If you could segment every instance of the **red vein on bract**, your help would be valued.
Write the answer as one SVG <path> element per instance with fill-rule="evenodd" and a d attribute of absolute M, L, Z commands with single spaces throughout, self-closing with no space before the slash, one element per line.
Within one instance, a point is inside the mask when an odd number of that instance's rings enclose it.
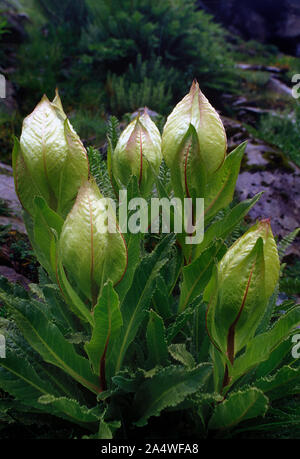
<path fill-rule="evenodd" d="M 105 347 L 102 356 L 100 360 L 100 391 L 102 392 L 106 390 L 107 389 L 106 378 L 106 355 L 109 341 L 110 337 L 110 331 L 106 340 Z"/>
<path fill-rule="evenodd" d="M 114 284 L 114 287 L 119 284 L 122 280 L 123 279 L 128 267 L 128 248 L 124 237 L 120 229 L 118 222 L 116 220 L 116 223 L 117 229 L 123 241 L 125 247 L 126 253 L 126 263 L 124 271 L 122 274 L 121 278 Z"/>
<path fill-rule="evenodd" d="M 188 198 L 190 198 L 190 196 L 187 181 L 187 164 L 188 158 L 192 144 L 192 140 L 191 142 L 188 146 L 186 150 L 185 161 L 184 169 L 185 187 L 186 193 Z"/>
<path fill-rule="evenodd" d="M 87 194 L 88 203 L 89 207 L 90 219 L 91 232 L 90 230 L 91 238 L 91 266 L 90 270 L 91 282 L 91 294 L 93 306 L 97 303 L 96 302 L 94 296 L 93 285 L 94 265 L 94 242 L 93 237 L 94 239 L 93 230 L 93 222 L 91 205 L 90 198 L 89 194 Z"/>
<path fill-rule="evenodd" d="M 241 308 L 240 309 L 236 318 L 230 327 L 228 332 L 227 341 L 227 355 L 231 364 L 233 364 L 234 358 L 234 342 L 235 328 L 244 308 L 249 288 L 251 281 L 252 276 L 255 262 L 254 262 L 250 273 L 246 288 L 242 302 Z"/>
<path fill-rule="evenodd" d="M 139 134 L 140 136 L 140 171 L 139 182 L 139 186 L 141 185 L 143 169 L 143 157 L 142 140 L 142 134 L 141 129 Z"/>
<path fill-rule="evenodd" d="M 227 354 L 228 358 L 232 365 L 233 365 L 234 361 L 234 346 L 235 332 L 235 328 L 244 308 L 252 276 L 255 262 L 254 262 L 251 270 L 247 284 L 242 303 L 241 307 L 236 318 L 230 327 L 228 332 L 227 339 Z M 226 363 L 222 387 L 222 389 L 228 385 L 230 381 L 228 366 Z"/>
<path fill-rule="evenodd" d="M 111 334 L 112 322 L 111 312 L 110 301 L 110 296 L 109 294 L 108 306 L 109 304 L 108 311 L 108 323 L 107 338 L 105 344 L 104 350 L 100 360 L 100 385 L 101 391 L 105 391 L 107 389 L 106 378 L 106 358 L 107 350 Z"/>

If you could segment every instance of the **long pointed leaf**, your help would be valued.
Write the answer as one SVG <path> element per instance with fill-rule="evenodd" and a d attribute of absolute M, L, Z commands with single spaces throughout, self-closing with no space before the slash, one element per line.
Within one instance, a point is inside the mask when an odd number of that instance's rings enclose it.
<path fill-rule="evenodd" d="M 212 373 L 211 364 L 204 363 L 189 371 L 182 367 L 174 366 L 166 367 L 150 379 L 146 380 L 140 387 L 136 395 L 133 410 L 137 418 L 136 425 L 141 426 L 145 425 L 151 416 L 158 416 L 162 410 L 168 407 L 174 407 L 184 400 L 188 395 L 192 394 L 201 389 L 207 382 Z"/>
<path fill-rule="evenodd" d="M 165 333 L 165 329 L 164 324 L 162 319 L 155 311 L 151 310 L 149 316 L 149 320 L 146 333 L 147 345 L 148 349 L 149 361 L 150 366 L 154 367 L 156 365 L 163 365 L 167 363 L 168 357 L 168 352 Z"/>
<path fill-rule="evenodd" d="M 248 345 L 244 354 L 237 358 L 234 364 L 231 376 L 232 378 L 231 384 L 252 368 L 262 362 L 268 359 L 270 353 L 280 345 L 292 332 L 300 323 L 300 307 L 295 307 L 276 322 L 272 329 L 253 338 Z"/>
<path fill-rule="evenodd" d="M 99 390 L 97 378 L 91 371 L 88 360 L 76 353 L 73 345 L 66 341 L 57 326 L 50 320 L 46 316 L 39 307 L 33 307 L 33 302 L 9 297 L 1 292 L 0 297 L 5 303 L 11 314 L 15 320 L 18 327 L 21 331 L 25 338 L 36 351 L 42 356 L 45 361 L 54 365 L 60 368 L 81 384 L 93 392 L 98 394 Z"/>
<path fill-rule="evenodd" d="M 119 339 L 114 348 L 114 354 L 113 361 L 116 362 L 112 367 L 112 376 L 120 370 L 124 357 L 129 346 L 134 339 L 148 308 L 149 308 L 157 275 L 166 261 L 166 256 L 171 247 L 174 242 L 174 235 L 167 235 L 150 255 L 143 259 L 136 271 L 132 285 L 125 298 L 121 306 L 121 310 L 123 318 L 123 325 Z"/>
<path fill-rule="evenodd" d="M 231 394 L 225 401 L 217 406 L 209 423 L 209 429 L 220 430 L 229 429 L 243 421 L 265 415 L 268 407 L 268 398 L 264 396 L 263 392 L 255 388 L 249 388 L 249 389 Z"/>
<path fill-rule="evenodd" d="M 94 309 L 94 318 L 95 324 L 90 342 L 85 345 L 85 349 L 88 355 L 94 371 L 98 376 L 100 373 L 100 365 L 105 364 L 105 357 L 109 357 L 108 347 L 115 337 L 122 325 L 122 318 L 119 306 L 119 300 L 117 295 L 112 286 L 112 282 L 110 282 L 104 286 L 102 293 Z M 105 367 L 103 369 L 105 372 Z"/>

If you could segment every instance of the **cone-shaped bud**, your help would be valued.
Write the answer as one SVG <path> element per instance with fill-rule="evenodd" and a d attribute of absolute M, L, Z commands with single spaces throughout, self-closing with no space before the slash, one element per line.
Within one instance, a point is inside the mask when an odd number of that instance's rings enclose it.
<path fill-rule="evenodd" d="M 279 259 L 276 244 L 272 232 L 269 220 L 263 220 L 252 227 L 231 246 L 219 263 L 216 271 L 205 293 L 205 299 L 209 301 L 207 317 L 207 326 L 210 337 L 219 349 L 226 354 L 232 363 L 236 354 L 244 347 L 253 336 L 265 311 L 268 301 L 274 290 L 279 278 Z"/>
<path fill-rule="evenodd" d="M 31 114 L 24 119 L 20 141 L 20 143 L 16 142 L 13 155 L 13 162 L 16 191 L 23 206 L 30 214 L 32 212 L 34 199 L 36 195 L 43 197 L 50 208 L 65 217 L 74 203 L 79 187 L 88 177 L 88 161 L 85 148 L 69 122 L 63 110 L 58 93 L 52 103 L 44 96 Z"/>
<path fill-rule="evenodd" d="M 194 81 L 189 92 L 176 106 L 169 116 L 165 125 L 162 137 L 162 151 L 164 160 L 171 171 L 172 182 L 175 193 L 181 197 L 203 197 L 206 182 L 212 175 L 224 162 L 227 144 L 225 131 L 221 120 L 218 114 L 201 91 L 197 82 Z"/>
<path fill-rule="evenodd" d="M 113 154 L 112 163 L 112 169 L 114 177 L 120 188 L 127 186 L 132 175 L 137 177 L 138 182 L 141 194 L 146 195 L 151 192 L 154 182 L 154 174 L 158 173 L 160 164 L 162 159 L 161 146 L 161 137 L 158 129 L 150 117 L 145 109 L 144 113 L 131 122 L 123 132 L 119 139 Z"/>
<path fill-rule="evenodd" d="M 109 199 L 103 198 L 95 182 L 86 181 L 80 188 L 74 206 L 64 222 L 59 242 L 59 250 L 62 263 L 70 280 L 91 302 L 95 304 L 100 290 L 106 281 L 110 280 L 115 284 L 121 280 L 127 268 L 127 248 L 123 237 L 119 229 L 116 219 L 115 211 Z"/>

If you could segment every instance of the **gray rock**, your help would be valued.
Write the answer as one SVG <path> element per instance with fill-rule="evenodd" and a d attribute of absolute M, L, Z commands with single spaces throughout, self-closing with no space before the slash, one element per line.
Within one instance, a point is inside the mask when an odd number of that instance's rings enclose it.
<path fill-rule="evenodd" d="M 21 217 L 21 213 L 22 209 L 21 205 L 17 196 L 15 190 L 14 182 L 12 174 L 12 168 L 0 162 L 0 198 L 6 202 L 8 207 L 11 211 L 16 217 Z"/>
<path fill-rule="evenodd" d="M 236 190 L 241 200 L 249 198 L 264 190 L 264 193 L 258 202 L 251 210 L 249 214 L 252 220 L 270 218 L 273 231 L 275 235 L 282 237 L 299 227 L 300 217 L 300 169 L 293 165 L 293 170 L 283 170 L 279 167 L 272 170 L 267 170 L 268 165 L 264 165 L 265 170 L 248 171 L 246 170 L 242 171 L 238 177 Z M 253 149 L 250 144 L 247 153 L 248 164 L 252 165 L 256 165 L 256 159 L 259 154 L 263 155 L 264 145 L 255 145 Z M 287 253 L 293 253 L 300 257 L 300 241 L 298 237 Z M 273 161 L 271 166 L 274 167 Z"/>
<path fill-rule="evenodd" d="M 22 218 L 22 208 L 18 198 L 15 191 L 12 168 L 4 163 L 0 163 L 0 197 L 6 204 L 8 208 L 10 215 L 0 216 L 0 226 L 11 225 L 12 229 L 22 233 L 26 234 L 26 230 Z"/>
<path fill-rule="evenodd" d="M 247 131 L 241 122 L 225 117 L 221 117 L 228 137 L 228 150 L 232 150 L 243 141 L 247 140 L 247 145 L 240 173 L 237 181 L 236 190 L 237 196 L 242 200 L 252 197 L 263 190 L 264 193 L 258 202 L 249 213 L 249 217 L 254 221 L 265 218 L 271 218 L 271 223 L 274 234 L 280 238 L 299 227 L 300 223 L 300 169 L 294 164 L 288 161 L 277 148 L 258 139 L 253 138 Z M 300 257 L 300 238 L 298 237 L 289 249 L 287 253 L 292 253 Z"/>
<path fill-rule="evenodd" d="M 5 266 L 0 266 L 0 275 L 8 279 L 9 282 L 16 283 L 20 283 L 24 288 L 28 290 L 29 288 L 29 284 L 32 282 L 24 276 L 20 274 L 19 274 L 12 268 Z"/>
<path fill-rule="evenodd" d="M 198 8 L 203 8 L 214 15 L 216 19 L 227 27 L 234 33 L 238 33 L 248 40 L 252 39 L 277 45 L 282 51 L 296 55 L 300 55 L 300 4 L 299 0 L 217 0 L 202 0 L 198 4 Z"/>

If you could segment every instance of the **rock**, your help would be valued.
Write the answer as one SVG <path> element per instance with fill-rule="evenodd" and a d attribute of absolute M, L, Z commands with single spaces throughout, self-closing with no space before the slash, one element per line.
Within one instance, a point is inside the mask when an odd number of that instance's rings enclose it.
<path fill-rule="evenodd" d="M 253 64 L 236 63 L 236 67 L 242 70 L 259 71 L 265 71 L 267 72 L 279 74 L 280 73 L 285 73 L 287 70 L 287 68 L 281 68 L 273 66 L 268 66 Z"/>
<path fill-rule="evenodd" d="M 266 43 L 271 43 L 277 46 L 284 52 L 296 55 L 300 55 L 300 0 L 218 0 L 214 1 L 208 0 L 202 0 L 198 4 L 198 8 L 203 8 L 214 15 L 217 20 L 227 27 L 234 33 L 238 33 L 243 36 L 246 40 L 257 40 Z"/>
<path fill-rule="evenodd" d="M 8 279 L 9 282 L 15 283 L 19 283 L 27 290 L 29 290 L 29 284 L 32 282 L 24 276 L 20 274 L 19 274 L 12 268 L 5 266 L 0 266 L 0 275 Z"/>
<path fill-rule="evenodd" d="M 280 238 L 299 227 L 300 221 L 300 169 L 295 165 L 287 160 L 284 156 L 277 148 L 251 136 L 240 121 L 226 117 L 221 117 L 228 137 L 228 151 L 232 151 L 235 147 L 247 139 L 247 145 L 236 187 L 236 191 L 238 198 L 242 200 L 250 198 L 263 190 L 264 193 L 256 205 L 250 210 L 249 216 L 254 223 L 257 219 L 270 218 L 274 234 Z M 291 253 L 300 256 L 300 237 L 297 237 L 293 244 L 288 250 L 287 254 Z"/>
<path fill-rule="evenodd" d="M 0 163 L 0 198 L 6 202 L 8 207 L 11 211 L 16 217 L 21 217 L 22 213 L 22 208 L 18 198 L 16 194 L 15 189 L 12 169 L 10 166 Z"/>
<path fill-rule="evenodd" d="M 2 16 L 6 19 L 11 32 L 10 34 L 6 34 L 3 39 L 5 43 L 15 43 L 19 44 L 19 43 L 23 42 L 26 37 L 25 25 L 29 22 L 29 18 L 27 14 L 18 12 L 17 7 L 14 7 L 13 2 L 6 0 L 1 0 L 2 6 L 1 4 Z"/>
<path fill-rule="evenodd" d="M 293 97 L 292 93 L 292 89 L 287 86 L 287 85 L 283 83 L 279 80 L 277 78 L 271 77 L 268 83 L 267 84 L 268 89 L 280 95 L 286 95 L 290 97 Z"/>
<path fill-rule="evenodd" d="M 11 167 L 3 163 L 0 163 L 0 197 L 8 207 L 9 215 L 0 216 L 0 226 L 11 225 L 12 229 L 24 234 L 26 234 L 26 230 L 22 218 L 22 208 L 15 191 L 13 176 L 12 177 L 13 172 Z"/>
<path fill-rule="evenodd" d="M 286 161 L 278 151 L 261 142 L 256 144 L 250 141 L 246 150 L 246 159 L 245 164 L 238 178 L 236 189 L 237 193 L 241 199 L 247 199 L 252 197 L 259 192 L 264 191 L 264 193 L 258 202 L 250 211 L 249 215 L 252 220 L 267 218 L 271 218 L 271 223 L 274 234 L 281 238 L 298 227 L 300 220 L 300 169 L 294 165 Z M 300 256 L 300 238 L 298 238 L 290 248 L 288 252 Z"/>
<path fill-rule="evenodd" d="M 8 217 L 6 217 L 0 216 L 0 226 L 7 226 L 7 225 L 11 226 L 11 229 L 23 234 L 27 234 L 25 226 L 23 222 L 20 218 Z"/>
<path fill-rule="evenodd" d="M 16 96 L 16 92 L 14 88 L 12 83 L 6 78 L 5 83 L 5 98 L 0 98 L 0 113 L 3 112 L 8 115 L 12 115 L 18 108 L 18 106 Z M 1 73 L 1 68 L 0 71 Z"/>

